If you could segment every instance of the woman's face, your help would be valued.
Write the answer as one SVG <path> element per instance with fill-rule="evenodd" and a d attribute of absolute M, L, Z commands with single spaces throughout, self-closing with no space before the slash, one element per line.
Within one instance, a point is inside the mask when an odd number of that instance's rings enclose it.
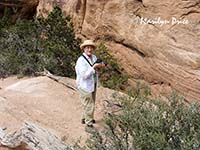
<path fill-rule="evenodd" d="M 92 56 L 93 51 L 94 47 L 92 46 L 88 46 L 90 45 L 86 46 L 85 45 L 84 50 L 85 54 L 89 56 L 89 57 Z"/>

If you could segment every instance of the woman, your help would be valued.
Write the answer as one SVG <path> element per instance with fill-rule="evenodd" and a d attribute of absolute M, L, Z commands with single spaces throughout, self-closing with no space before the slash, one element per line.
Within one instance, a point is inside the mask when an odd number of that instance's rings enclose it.
<path fill-rule="evenodd" d="M 98 74 L 97 70 L 103 67 L 105 67 L 105 65 L 101 63 L 95 63 L 97 59 L 97 58 L 93 53 L 93 51 L 96 47 L 95 43 L 91 40 L 85 40 L 80 46 L 80 47 L 83 51 L 83 53 L 78 59 L 76 63 L 75 69 L 76 71 L 76 79 L 77 87 L 80 93 L 81 102 L 83 106 L 83 108 L 82 121 L 81 119 L 82 124 L 86 124 L 89 127 L 93 127 L 93 125 L 95 122 L 94 117 L 95 103 L 96 93 L 98 78 Z"/>

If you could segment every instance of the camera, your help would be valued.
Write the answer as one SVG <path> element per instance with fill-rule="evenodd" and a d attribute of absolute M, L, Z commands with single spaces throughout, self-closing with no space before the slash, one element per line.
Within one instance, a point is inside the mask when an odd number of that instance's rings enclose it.
<path fill-rule="evenodd" d="M 94 64 L 99 63 L 107 65 L 107 63 L 101 59 L 99 58 L 98 57 Z"/>

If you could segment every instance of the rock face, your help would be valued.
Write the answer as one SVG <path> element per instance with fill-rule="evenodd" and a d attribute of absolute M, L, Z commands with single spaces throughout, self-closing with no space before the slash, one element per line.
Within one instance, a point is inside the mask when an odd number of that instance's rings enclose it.
<path fill-rule="evenodd" d="M 85 125 L 81 125 L 81 120 L 82 108 L 80 99 L 78 91 L 71 87 L 75 87 L 75 80 L 70 78 L 55 76 L 49 73 L 44 76 L 40 76 L 31 78 L 27 77 L 18 79 L 17 77 L 11 77 L 4 79 L 0 79 L 0 117 L 1 115 L 0 124 L 0 150 L 7 150 L 5 147 L 1 148 L 2 144 L 10 148 L 14 148 L 11 150 L 26 150 L 21 148 L 17 149 L 20 146 L 25 146 L 31 144 L 32 142 L 37 143 L 40 141 L 42 145 L 37 145 L 40 146 L 46 144 L 51 147 L 48 148 L 51 150 L 63 150 L 58 148 L 53 147 L 59 141 L 53 139 L 54 137 L 51 138 L 49 134 L 50 133 L 54 135 L 63 141 L 71 144 L 79 141 L 83 143 L 89 138 L 89 134 L 85 130 Z M 104 128 L 104 124 L 101 119 L 108 110 L 112 108 L 105 107 L 107 101 L 111 102 L 113 93 L 117 93 L 114 91 L 106 88 L 100 87 L 98 88 L 95 115 L 95 119 L 97 123 L 93 126 L 100 131 Z M 24 122 L 29 122 L 34 124 L 33 127 L 29 123 L 24 125 L 22 129 L 23 130 L 19 130 Z M 35 147 L 35 148 L 45 150 L 49 149 L 42 147 Z M 30 125 L 32 129 L 30 134 L 27 130 Z M 12 142 L 14 137 L 20 137 L 14 142 Z M 15 146 L 9 146 L 9 144 L 15 142 Z M 20 145 L 20 143 L 23 144 L 22 140 L 25 141 L 25 145 Z M 13 133 L 10 137 L 7 133 Z M 48 133 L 42 129 L 46 129 L 49 133 Z M 28 136 L 24 134 L 28 132 Z M 53 142 L 53 141 L 57 142 L 54 145 Z M 45 136 L 40 136 L 41 133 Z M 53 145 L 50 145 L 51 140 Z M 31 133 L 31 137 L 29 136 Z M 29 141 L 27 140 L 32 139 Z"/>
<path fill-rule="evenodd" d="M 40 0 L 37 9 L 38 15 L 42 15 L 45 16 L 56 4 L 60 6 L 65 14 L 71 16 L 78 36 L 79 34 L 84 38 L 92 38 L 99 41 L 108 41 L 106 45 L 110 48 L 110 52 L 118 58 L 125 69 L 133 78 L 143 79 L 152 84 L 160 84 L 160 83 L 168 85 L 180 92 L 189 99 L 193 100 L 195 99 L 200 100 L 200 0 L 168 0 L 164 1 L 154 0 L 108 0 L 56 0 L 52 1 L 46 0 Z"/>

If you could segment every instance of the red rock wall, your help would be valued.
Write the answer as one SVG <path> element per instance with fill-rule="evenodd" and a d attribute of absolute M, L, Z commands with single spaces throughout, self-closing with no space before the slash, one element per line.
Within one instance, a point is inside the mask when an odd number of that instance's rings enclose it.
<path fill-rule="evenodd" d="M 77 35 L 80 35 L 84 38 L 92 38 L 98 40 L 106 40 L 111 51 L 120 60 L 121 64 L 132 77 L 144 79 L 150 83 L 163 83 L 169 85 L 190 99 L 196 99 L 200 100 L 200 0 L 167 0 L 163 1 L 157 0 L 94 0 L 40 0 L 38 7 L 37 6 L 38 14 L 36 14 L 45 16 L 52 8 L 56 4 L 60 5 L 64 13 L 71 16 L 76 30 Z"/>

